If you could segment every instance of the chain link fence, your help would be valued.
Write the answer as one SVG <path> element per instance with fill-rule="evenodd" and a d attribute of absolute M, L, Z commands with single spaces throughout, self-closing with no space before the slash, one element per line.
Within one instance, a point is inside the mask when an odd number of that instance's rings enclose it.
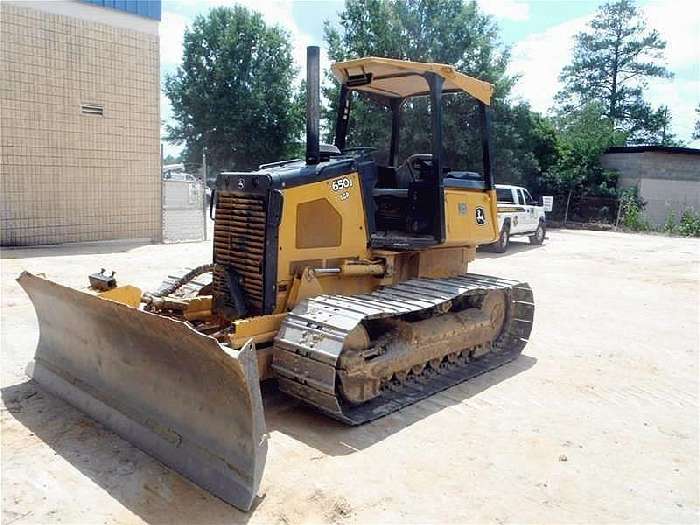
<path fill-rule="evenodd" d="M 572 196 L 569 206 L 567 222 L 598 223 L 615 224 L 619 206 L 619 199 L 615 197 L 585 196 Z M 563 222 L 567 203 L 567 194 L 554 194 L 553 211 L 547 213 L 547 218 L 559 222 Z"/>
<path fill-rule="evenodd" d="M 162 220 L 163 242 L 167 243 L 206 240 L 207 235 L 206 208 L 206 187 L 204 182 L 199 180 L 178 180 L 164 179 L 162 183 Z"/>

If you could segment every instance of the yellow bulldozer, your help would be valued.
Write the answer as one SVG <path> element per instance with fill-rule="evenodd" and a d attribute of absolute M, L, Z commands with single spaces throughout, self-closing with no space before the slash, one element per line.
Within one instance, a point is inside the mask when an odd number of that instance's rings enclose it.
<path fill-rule="evenodd" d="M 117 286 L 114 277 L 103 272 L 90 276 L 91 288 L 82 292 L 24 272 L 18 280 L 32 300 L 39 320 L 40 340 L 29 373 L 45 389 L 61 397 L 220 498 L 248 511 L 260 485 L 267 449 L 260 380 L 275 379 L 281 390 L 342 423 L 359 426 L 517 358 L 531 333 L 534 309 L 532 292 L 528 284 L 466 272 L 478 245 L 494 242 L 499 236 L 489 131 L 492 85 L 459 73 L 449 65 L 370 57 L 333 64 L 331 70 L 341 85 L 333 146 L 319 144 L 319 48 L 307 50 L 307 158 L 261 165 L 258 171 L 221 173 L 216 182 L 213 263 L 167 279 L 158 290 L 145 293 L 133 286 Z M 479 101 L 483 166 L 482 173 L 453 170 L 444 161 L 442 133 L 442 98 L 453 93 L 467 93 Z M 372 148 L 345 147 L 353 96 L 364 96 L 389 109 L 392 117 L 388 162 L 377 162 Z M 402 106 L 414 97 L 430 97 L 431 152 L 410 154 L 398 165 Z"/>

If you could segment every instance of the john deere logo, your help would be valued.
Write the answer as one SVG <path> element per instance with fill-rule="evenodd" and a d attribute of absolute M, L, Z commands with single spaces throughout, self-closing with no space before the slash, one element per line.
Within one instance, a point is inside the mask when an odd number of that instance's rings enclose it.
<path fill-rule="evenodd" d="M 486 221 L 485 212 L 483 207 L 477 207 L 475 211 L 475 218 L 477 225 L 484 225 Z"/>

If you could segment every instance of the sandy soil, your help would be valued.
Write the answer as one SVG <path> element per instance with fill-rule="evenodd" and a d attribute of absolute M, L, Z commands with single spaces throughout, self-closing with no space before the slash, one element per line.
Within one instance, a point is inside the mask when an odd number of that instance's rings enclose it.
<path fill-rule="evenodd" d="M 306 523 L 310 522 L 375 523 L 631 522 L 697 523 L 699 519 L 698 367 L 700 303 L 700 241 L 602 232 L 553 231 L 542 248 L 516 242 L 506 255 L 482 254 L 469 270 L 529 281 L 537 303 L 533 337 L 520 360 L 361 428 L 346 428 L 291 401 L 270 387 L 264 393 L 271 446 L 260 496 L 252 513 L 244 514 L 209 495 L 71 407 L 45 393 L 23 375 L 38 337 L 33 309 L 14 279 L 24 268 L 73 286 L 85 286 L 86 274 L 104 267 L 116 270 L 121 281 L 153 288 L 168 269 L 208 262 L 211 244 L 154 245 L 106 244 L 26 250 L 5 250 L 2 255 L 2 523 Z"/>

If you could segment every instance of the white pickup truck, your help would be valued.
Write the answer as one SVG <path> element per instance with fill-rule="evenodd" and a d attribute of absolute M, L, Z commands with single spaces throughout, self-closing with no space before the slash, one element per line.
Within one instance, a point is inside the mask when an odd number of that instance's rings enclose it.
<path fill-rule="evenodd" d="M 496 243 L 490 246 L 499 253 L 505 252 L 509 244 L 510 238 L 514 236 L 528 236 L 531 244 L 542 244 L 545 238 L 546 230 L 545 207 L 534 200 L 528 191 L 524 188 L 516 186 L 496 184 L 500 236 Z"/>

